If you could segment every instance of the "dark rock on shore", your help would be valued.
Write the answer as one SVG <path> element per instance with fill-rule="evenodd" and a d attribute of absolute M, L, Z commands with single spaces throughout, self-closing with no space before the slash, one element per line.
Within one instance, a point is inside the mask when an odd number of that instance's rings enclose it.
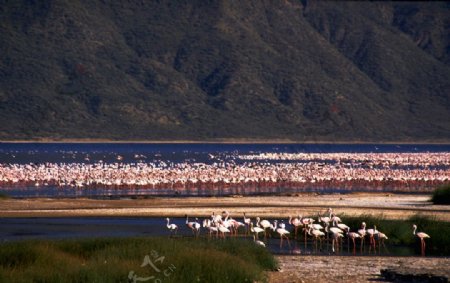
<path fill-rule="evenodd" d="M 426 270 L 414 268 L 408 268 L 402 267 L 400 268 L 395 268 L 393 269 L 389 268 L 380 270 L 381 276 L 387 280 L 393 282 L 405 282 L 412 283 L 410 282 L 423 283 L 448 283 L 448 275 L 445 275 L 445 272 L 441 272 L 438 270 L 433 270 L 430 272 Z"/>

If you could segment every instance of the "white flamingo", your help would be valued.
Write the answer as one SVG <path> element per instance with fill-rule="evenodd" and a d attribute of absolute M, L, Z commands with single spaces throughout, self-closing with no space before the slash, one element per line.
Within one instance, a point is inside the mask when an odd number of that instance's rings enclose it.
<path fill-rule="evenodd" d="M 198 221 L 197 217 L 195 222 L 189 222 L 188 216 L 186 214 L 186 226 L 192 230 L 194 236 L 197 237 L 198 237 L 200 231 L 200 227 L 201 227 L 200 223 L 198 223 Z"/>
<path fill-rule="evenodd" d="M 420 239 L 421 243 L 421 255 L 424 256 L 425 256 L 425 238 L 429 238 L 431 237 L 427 234 L 423 232 L 417 232 L 416 234 L 417 227 L 418 226 L 414 224 L 413 227 L 413 235 L 415 235 Z"/>
<path fill-rule="evenodd" d="M 219 223 L 218 229 L 224 239 L 225 239 L 226 236 L 225 235 L 226 233 L 230 233 L 230 230 L 226 227 L 222 224 L 224 223 Z"/>
<path fill-rule="evenodd" d="M 172 234 L 174 231 L 176 235 L 178 228 L 178 226 L 177 225 L 172 223 L 173 224 L 168 223 L 170 222 L 170 219 L 168 218 L 166 218 L 167 223 L 166 226 L 169 230 L 170 232 L 170 236 L 172 236 Z"/>
<path fill-rule="evenodd" d="M 289 247 L 290 247 L 290 243 L 288 235 L 291 233 L 285 229 L 285 225 L 284 223 L 280 223 L 280 228 L 277 228 L 276 231 L 280 236 L 280 249 L 282 246 L 283 242 L 283 238 L 286 238 L 288 242 Z M 277 227 L 277 221 L 275 221 L 274 224 L 275 227 Z"/>
<path fill-rule="evenodd" d="M 257 237 L 258 239 L 259 233 L 264 232 L 264 229 L 263 229 L 259 227 L 254 227 L 252 221 L 250 224 L 250 231 L 256 235 L 256 239 Z"/>
<path fill-rule="evenodd" d="M 319 230 L 313 229 L 313 227 L 311 226 L 308 231 L 308 234 L 313 237 L 314 237 L 315 247 L 316 253 L 317 251 L 317 240 L 320 240 L 320 244 L 322 247 L 321 241 L 322 241 L 321 237 L 326 235 L 325 234 L 325 233 Z"/>
<path fill-rule="evenodd" d="M 256 240 L 256 236 L 254 234 L 253 237 L 255 244 L 260 245 L 258 246 L 266 247 L 265 243 L 259 240 Z"/>
<path fill-rule="evenodd" d="M 387 235 L 381 232 L 378 232 L 377 236 L 379 241 L 378 248 L 379 246 L 379 254 L 381 251 L 381 246 L 383 246 L 387 251 L 384 241 L 388 239 Z"/>
<path fill-rule="evenodd" d="M 267 229 L 271 227 L 271 223 L 267 220 L 262 220 L 262 222 L 258 216 L 257 218 L 256 217 L 257 221 L 256 227 L 257 226 L 259 226 L 263 228 L 264 230 L 264 237 L 266 240 L 267 236 Z"/>
<path fill-rule="evenodd" d="M 207 229 L 209 232 L 209 237 L 211 238 L 213 233 L 216 233 L 216 237 L 218 237 L 218 229 L 217 227 L 212 225 L 212 221 L 209 219 L 204 219 L 203 223 L 203 227 Z"/>

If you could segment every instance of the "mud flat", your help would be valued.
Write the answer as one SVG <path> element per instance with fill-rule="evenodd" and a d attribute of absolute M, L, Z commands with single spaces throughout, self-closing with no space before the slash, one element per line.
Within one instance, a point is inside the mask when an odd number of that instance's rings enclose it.
<path fill-rule="evenodd" d="M 381 270 L 389 268 L 404 273 L 409 272 L 415 274 L 428 274 L 443 277 L 450 278 L 450 271 L 447 266 L 450 266 L 450 258 L 405 257 L 346 256 L 275 256 L 280 264 L 280 271 L 276 272 L 269 272 L 269 282 L 306 282 L 369 282 L 384 281 L 384 277 L 381 276 Z M 426 282 L 424 281 L 413 281 L 416 282 Z"/>
<path fill-rule="evenodd" d="M 199 197 L 177 198 L 160 197 L 144 199 L 122 199 L 114 200 L 92 199 L 50 199 L 46 198 L 14 199 L 8 199 L 0 200 L 0 217 L 60 217 L 83 216 L 151 216 L 158 217 L 162 216 L 181 217 L 185 215 L 204 217 L 227 209 L 234 218 L 242 217 L 244 211 L 251 217 L 259 216 L 264 217 L 287 217 L 291 215 L 312 215 L 316 216 L 318 212 L 324 212 L 326 208 L 332 207 L 337 214 L 344 214 L 353 216 L 370 214 L 384 217 L 388 219 L 404 219 L 417 214 L 434 217 L 439 220 L 450 221 L 450 206 L 434 205 L 429 202 L 430 195 L 383 194 L 363 193 L 341 195 L 337 194 L 324 195 L 310 194 L 298 194 L 286 196 L 244 196 L 222 197 Z"/>

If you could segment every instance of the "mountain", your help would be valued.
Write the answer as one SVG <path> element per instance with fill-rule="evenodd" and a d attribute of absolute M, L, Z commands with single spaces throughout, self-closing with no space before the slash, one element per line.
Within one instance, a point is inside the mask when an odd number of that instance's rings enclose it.
<path fill-rule="evenodd" d="M 62 0 L 56 1 L 0 0 L 0 140 L 61 139 L 166 140 L 273 139 L 301 141 L 450 141 L 450 4 L 446 2 L 348 2 L 292 0 L 254 1 L 114 1 Z"/>

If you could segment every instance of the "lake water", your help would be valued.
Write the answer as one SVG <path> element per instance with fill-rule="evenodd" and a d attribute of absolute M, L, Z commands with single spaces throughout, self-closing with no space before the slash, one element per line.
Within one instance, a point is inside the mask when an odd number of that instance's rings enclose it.
<path fill-rule="evenodd" d="M 4 243 L 14 241 L 38 239 L 49 239 L 53 240 L 64 239 L 74 239 L 98 237 L 148 237 L 152 236 L 169 237 L 170 233 L 166 227 L 166 223 L 165 218 L 153 217 L 79 217 L 59 218 L 45 217 L 43 218 L 0 218 L 0 242 Z M 322 250 L 318 244 L 318 249 L 316 250 L 313 243 L 309 237 L 306 247 L 302 236 L 297 240 L 290 239 L 290 246 L 285 239 L 281 248 L 279 236 L 269 238 L 264 241 L 262 233 L 259 238 L 266 243 L 267 248 L 273 253 L 278 254 L 302 254 L 306 255 L 311 254 L 313 255 L 332 254 L 331 244 L 322 243 Z M 369 253 L 369 247 L 365 246 L 363 252 L 359 249 L 359 241 L 356 242 L 356 255 L 407 256 L 412 256 L 417 254 L 413 247 L 392 245 L 386 240 L 386 247 L 383 247 L 375 253 Z M 177 234 L 173 238 L 182 237 L 193 237 L 192 232 L 185 226 L 185 218 L 171 218 L 171 223 L 175 223 L 179 228 Z M 346 239 L 344 237 L 343 246 L 339 253 L 341 255 L 352 255 L 352 246 L 348 247 Z M 245 236 L 245 230 L 241 227 L 239 238 L 245 239 L 249 241 L 253 241 L 252 236 Z M 200 237 L 209 237 L 206 232 L 202 227 Z M 217 238 L 213 237 L 210 239 L 214 240 Z"/>
<path fill-rule="evenodd" d="M 173 164 L 184 162 L 191 163 L 198 162 L 209 164 L 218 160 L 225 161 L 232 156 L 265 153 L 400 153 L 439 152 L 450 152 L 450 145 L 397 144 L 220 144 L 206 143 L 147 144 L 133 143 L 0 143 L 0 164 L 9 164 L 76 163 L 113 163 L 120 162 L 124 164 L 141 162 L 145 163 L 160 161 Z M 13 197 L 79 197 L 114 198 L 140 196 L 215 196 L 238 195 L 287 194 L 301 192 L 344 193 L 358 191 L 374 191 L 393 192 L 392 188 L 386 187 L 372 188 L 362 187 L 319 187 L 315 186 L 298 188 L 294 187 L 273 186 L 269 187 L 265 186 L 233 186 L 223 187 L 219 186 L 205 188 L 201 186 L 188 188 L 181 190 L 168 187 L 149 189 L 100 188 L 94 187 L 79 189 L 71 187 L 41 186 L 11 186 L 0 190 Z M 265 160 L 255 162 L 273 162 Z"/>

